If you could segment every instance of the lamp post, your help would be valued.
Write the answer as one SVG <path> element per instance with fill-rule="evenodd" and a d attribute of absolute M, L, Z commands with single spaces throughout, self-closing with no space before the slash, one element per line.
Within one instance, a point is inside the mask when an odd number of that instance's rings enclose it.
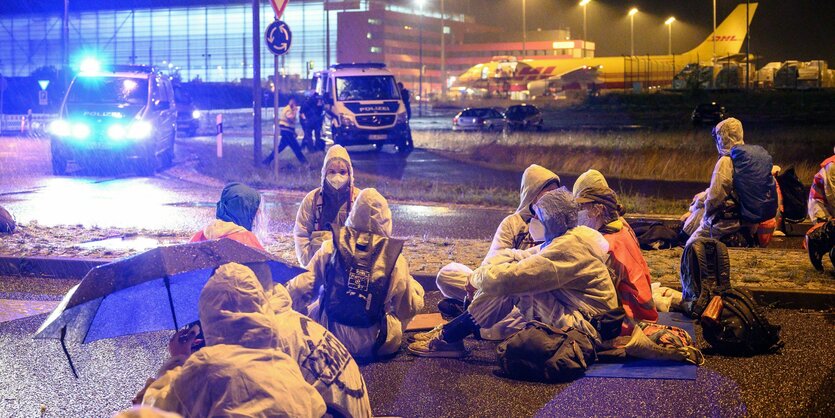
<path fill-rule="evenodd" d="M 668 28 L 668 55 L 672 55 L 672 24 L 676 21 L 675 17 L 669 17 L 665 22 Z"/>
<path fill-rule="evenodd" d="M 715 64 L 716 58 L 716 0 L 713 0 L 713 26 L 712 45 L 713 49 L 712 54 L 712 64 Z"/>
<path fill-rule="evenodd" d="M 418 15 L 419 17 L 419 78 L 418 101 L 418 113 L 419 117 L 422 117 L 422 104 L 423 96 L 422 92 L 423 88 L 423 75 L 424 71 L 423 64 L 423 24 L 422 22 L 423 8 L 425 4 L 425 0 L 416 0 L 416 3 L 420 11 Z"/>
<path fill-rule="evenodd" d="M 629 10 L 628 15 L 630 18 L 630 56 L 634 56 L 635 55 L 634 48 L 634 15 L 638 13 L 638 9 L 633 7 L 633 8 Z"/>
<path fill-rule="evenodd" d="M 526 52 L 526 41 L 527 37 L 526 22 L 526 0 L 522 0 L 522 23 L 523 27 L 522 50 L 522 55 L 523 59 L 526 58 L 527 53 Z"/>
<path fill-rule="evenodd" d="M 588 38 L 587 35 L 587 6 L 591 0 L 581 0 L 579 5 L 583 7 L 583 41 L 582 56 L 586 58 L 586 43 Z"/>

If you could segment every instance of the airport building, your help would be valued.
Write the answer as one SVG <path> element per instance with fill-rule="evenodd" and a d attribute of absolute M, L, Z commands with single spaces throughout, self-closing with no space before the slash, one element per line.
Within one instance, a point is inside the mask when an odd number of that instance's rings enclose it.
<path fill-rule="evenodd" d="M 423 66 L 424 91 L 439 92 L 443 83 L 467 68 L 498 56 L 514 56 L 521 59 L 592 56 L 593 44 L 571 39 L 567 30 L 529 32 L 523 53 L 520 33 L 483 25 L 463 14 L 447 12 L 441 15 L 436 4 L 423 10 L 416 9 L 413 1 L 357 0 L 291 0 L 282 18 L 293 31 L 293 43 L 290 51 L 280 62 L 281 74 L 306 79 L 315 71 L 337 62 L 385 62 L 410 89 L 418 93 L 422 60 Z M 234 82 L 252 78 L 252 2 L 247 0 L 172 0 L 165 2 L 150 0 L 69 0 L 69 64 L 76 64 L 84 56 L 95 55 L 103 61 L 119 64 L 152 64 L 178 71 L 184 81 L 199 79 L 208 82 Z M 14 0 L 0 8 L 0 74 L 9 77 L 27 76 L 38 68 L 46 66 L 62 67 L 62 2 L 54 1 L 54 8 Z M 262 33 L 275 16 L 268 1 L 261 1 L 259 21 Z M 262 43 L 260 55 L 264 80 L 273 73 L 273 57 Z"/>

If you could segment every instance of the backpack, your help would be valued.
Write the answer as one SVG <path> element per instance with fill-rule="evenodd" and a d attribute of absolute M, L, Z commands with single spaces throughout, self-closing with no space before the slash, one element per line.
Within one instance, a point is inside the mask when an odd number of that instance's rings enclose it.
<path fill-rule="evenodd" d="M 704 339 L 717 351 L 725 354 L 738 355 L 752 355 L 760 353 L 769 353 L 777 351 L 783 346 L 783 342 L 780 338 L 780 326 L 770 324 L 750 293 L 743 289 L 728 289 L 715 296 L 710 307 L 701 318 Z"/>
<path fill-rule="evenodd" d="M 530 381 L 561 382 L 573 380 L 582 376 L 588 368 L 597 358 L 592 341 L 586 333 L 575 328 L 557 329 L 541 322 L 531 321 L 526 324 L 524 328 L 499 344 L 497 348 L 499 366 L 504 374 L 511 378 Z"/>
<path fill-rule="evenodd" d="M 801 223 L 807 218 L 807 202 L 808 188 L 804 186 L 796 175 L 794 167 L 790 168 L 782 171 L 776 178 L 778 184 L 782 195 L 782 201 L 783 205 L 782 212 L 782 216 L 785 221 L 792 223 Z"/>
<path fill-rule="evenodd" d="M 686 313 L 697 319 L 702 313 L 715 293 L 724 291 L 730 288 L 730 260 L 726 245 L 717 240 L 709 238 L 698 238 L 686 246 L 681 258 L 680 271 L 680 277 L 683 295 L 681 305 Z"/>
<path fill-rule="evenodd" d="M 0 206 L 0 233 L 11 234 L 13 233 L 16 227 L 16 223 L 14 218 L 7 210 Z"/>
<path fill-rule="evenodd" d="M 349 326 L 367 328 L 375 325 L 386 326 L 385 308 L 391 281 L 391 275 L 402 249 L 403 241 L 384 237 L 369 233 L 361 232 L 349 227 L 332 229 L 334 252 L 327 267 L 324 287 L 320 297 L 321 312 L 327 313 L 328 329 L 332 330 L 331 323 L 338 323 Z M 380 332 L 385 337 L 384 328 Z"/>
<path fill-rule="evenodd" d="M 747 222 L 756 224 L 775 217 L 778 209 L 778 200 L 775 180 L 771 173 L 773 165 L 772 158 L 765 149 L 757 145 L 739 145 L 732 148 L 730 157 L 732 161 L 734 172 L 733 183 L 740 219 Z"/>

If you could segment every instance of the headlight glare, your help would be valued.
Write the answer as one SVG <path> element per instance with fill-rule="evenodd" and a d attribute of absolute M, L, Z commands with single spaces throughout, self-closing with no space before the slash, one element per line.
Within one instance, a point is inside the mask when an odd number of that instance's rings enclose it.
<path fill-rule="evenodd" d="M 57 136 L 62 137 L 71 136 L 71 129 L 70 125 L 67 121 L 62 119 L 58 119 L 50 123 L 49 128 L 50 133 Z"/>
<path fill-rule="evenodd" d="M 127 132 L 127 136 L 132 139 L 142 139 L 146 138 L 150 136 L 152 131 L 152 127 L 150 123 L 143 121 L 134 121 L 129 127 Z"/>
<path fill-rule="evenodd" d="M 90 136 L 91 131 L 89 126 L 84 123 L 78 122 L 73 124 L 71 130 L 72 136 L 77 139 L 85 139 Z"/>
<path fill-rule="evenodd" d="M 201 113 L 200 111 L 195 109 L 192 113 L 192 118 L 194 119 L 198 119 L 201 117 Z"/>
<path fill-rule="evenodd" d="M 110 139 L 119 140 L 123 139 L 126 135 L 126 130 L 124 126 L 120 124 L 113 124 L 107 129 L 107 134 Z"/>

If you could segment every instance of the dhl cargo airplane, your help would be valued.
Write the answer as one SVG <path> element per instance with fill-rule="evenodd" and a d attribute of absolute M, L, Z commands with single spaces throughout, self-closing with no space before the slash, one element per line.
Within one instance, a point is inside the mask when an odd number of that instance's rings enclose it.
<path fill-rule="evenodd" d="M 471 89 L 506 92 L 527 90 L 531 96 L 541 95 L 549 90 L 554 91 L 583 88 L 590 85 L 597 89 L 623 89 L 638 81 L 645 86 L 669 85 L 673 77 L 689 64 L 710 62 L 714 56 L 713 39 L 715 35 L 715 56 L 717 60 L 744 60 L 745 54 L 739 53 L 747 33 L 746 4 L 739 4 L 716 29 L 715 34 L 711 34 L 697 47 L 683 54 L 578 58 L 524 60 L 518 61 L 513 57 L 494 57 L 493 61 L 472 67 L 458 77 L 452 87 L 451 91 L 464 91 Z M 749 19 L 753 18 L 758 3 L 751 3 L 748 12 Z"/>

